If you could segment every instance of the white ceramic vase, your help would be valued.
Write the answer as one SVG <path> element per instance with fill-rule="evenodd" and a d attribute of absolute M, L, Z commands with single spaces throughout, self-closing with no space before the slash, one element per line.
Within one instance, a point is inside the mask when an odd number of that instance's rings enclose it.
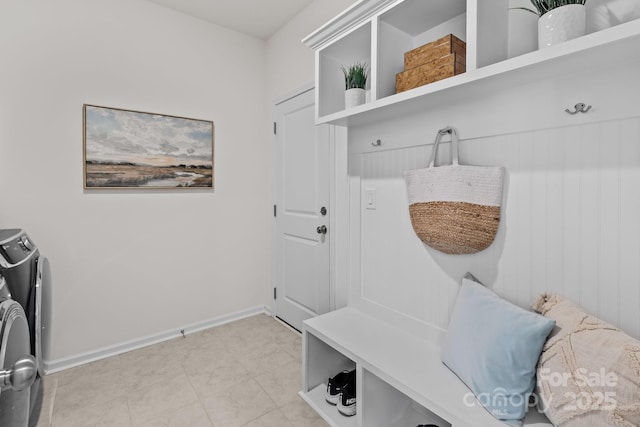
<path fill-rule="evenodd" d="M 359 88 L 352 88 L 345 91 L 345 109 L 347 109 L 360 105 L 364 104 L 366 99 L 366 90 Z"/>
<path fill-rule="evenodd" d="M 558 7 L 546 13 L 539 18 L 538 25 L 538 48 L 540 49 L 567 41 L 581 36 L 585 34 L 586 18 L 586 10 L 585 5 L 575 4 Z"/>

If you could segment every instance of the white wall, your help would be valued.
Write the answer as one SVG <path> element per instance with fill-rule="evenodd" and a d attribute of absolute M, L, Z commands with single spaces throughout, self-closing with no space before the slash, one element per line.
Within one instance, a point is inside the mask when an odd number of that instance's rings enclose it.
<path fill-rule="evenodd" d="M 194 324 L 240 311 L 264 306 L 268 269 L 268 221 L 270 144 L 264 142 L 269 131 L 266 107 L 265 42 L 182 15 L 142 0 L 77 0 L 39 1 L 0 0 L 0 228 L 24 228 L 51 261 L 54 278 L 53 334 L 52 359 L 58 361 Z M 183 116 L 215 121 L 215 191 L 82 191 L 82 107 L 83 103 Z"/>
<path fill-rule="evenodd" d="M 270 100 L 284 95 L 297 88 L 314 80 L 314 51 L 301 43 L 302 39 L 320 27 L 356 2 L 356 0 L 316 0 L 306 8 L 269 39 L 267 43 L 267 81 L 268 95 Z"/>

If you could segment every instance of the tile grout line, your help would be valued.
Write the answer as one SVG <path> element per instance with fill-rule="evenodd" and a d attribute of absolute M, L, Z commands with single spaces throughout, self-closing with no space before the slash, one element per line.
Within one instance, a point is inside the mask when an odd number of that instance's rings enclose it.
<path fill-rule="evenodd" d="M 196 390 L 193 384 L 191 377 L 186 371 L 184 367 L 183 362 L 181 362 L 180 366 L 185 374 L 190 385 L 192 389 L 195 394 L 199 404 L 200 404 L 206 415 L 209 422 L 212 427 L 216 427 L 215 424 L 211 418 L 211 416 L 204 403 L 203 400 L 199 394 Z"/>
<path fill-rule="evenodd" d="M 129 422 L 132 427 L 134 427 L 134 425 L 131 408 L 128 395 L 125 398 L 126 403 L 128 412 Z"/>
<path fill-rule="evenodd" d="M 275 409 L 280 410 L 280 408 L 269 393 L 264 388 L 256 378 L 257 378 L 257 376 L 253 378 L 253 379 L 260 389 L 266 394 L 269 399 L 273 404 L 275 408 Z M 256 420 L 273 411 L 273 409 L 271 410 L 266 412 L 260 415 L 244 424 L 245 426 L 250 423 Z"/>
<path fill-rule="evenodd" d="M 53 388 L 51 400 L 50 404 L 50 408 L 48 411 L 48 418 L 47 427 L 51 427 L 53 422 L 53 412 L 54 412 L 56 396 L 58 387 L 59 377 L 56 377 L 55 383 L 55 387 Z M 42 380 L 41 387 L 44 386 L 44 377 Z M 44 393 L 43 395 L 43 404 L 44 402 Z"/>

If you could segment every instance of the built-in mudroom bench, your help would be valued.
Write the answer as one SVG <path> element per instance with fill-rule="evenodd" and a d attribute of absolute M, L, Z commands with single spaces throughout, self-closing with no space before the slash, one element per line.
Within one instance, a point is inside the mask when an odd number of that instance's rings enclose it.
<path fill-rule="evenodd" d="M 536 16 L 518 8 L 529 5 L 528 0 L 368 0 L 357 3 L 303 40 L 315 53 L 316 125 L 336 128 L 333 175 L 331 227 L 333 292 L 338 310 L 304 321 L 301 397 L 333 427 L 375 427 L 433 425 L 441 427 L 505 426 L 478 403 L 469 388 L 441 361 L 441 350 L 464 273 L 470 272 L 502 298 L 527 310 L 542 292 L 556 292 L 583 306 L 587 311 L 640 339 L 640 268 L 640 110 L 637 76 L 640 72 L 640 5 L 626 0 L 629 19 L 552 47 L 531 49 L 531 38 L 536 38 Z M 449 125 L 460 131 L 460 164 L 505 167 L 505 182 L 500 226 L 492 246 L 476 255 L 446 255 L 426 247 L 414 234 L 409 218 L 403 172 L 426 167 L 436 132 Z M 404 71 L 404 53 L 451 34 L 466 44 L 466 71 L 413 89 L 396 91 L 396 76 Z M 356 369 L 357 414 L 348 418 L 324 400 L 327 380 L 341 371 Z M 355 63 L 369 66 L 366 103 L 345 109 L 343 68 Z M 524 426 L 551 426 L 547 417 L 530 408 Z M 438 160 L 448 159 L 448 145 Z"/>
<path fill-rule="evenodd" d="M 401 427 L 433 424 L 443 427 L 505 426 L 478 403 L 471 392 L 440 360 L 440 332 L 434 331 L 429 337 L 425 334 L 418 336 L 379 318 L 365 313 L 353 307 L 347 307 L 304 322 L 303 345 L 303 388 L 301 395 L 331 426 Z M 341 415 L 336 408 L 325 401 L 327 379 L 344 369 L 356 369 L 358 405 L 356 416 L 349 418 Z M 543 415 L 531 409 L 524 425 L 534 427 L 551 426 Z"/>

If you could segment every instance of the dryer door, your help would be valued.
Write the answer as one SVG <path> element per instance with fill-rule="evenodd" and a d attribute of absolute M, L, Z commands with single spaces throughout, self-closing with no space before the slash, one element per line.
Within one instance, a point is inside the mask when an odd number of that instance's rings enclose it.
<path fill-rule="evenodd" d="M 38 372 L 42 378 L 45 374 L 44 363 L 49 357 L 49 345 L 51 310 L 51 297 L 52 293 L 51 284 L 51 274 L 49 262 L 46 257 L 40 256 L 37 262 L 37 270 L 35 292 L 36 292 L 35 299 L 35 355 L 38 365 Z"/>
<path fill-rule="evenodd" d="M 30 350 L 29 329 L 26 317 L 20 304 L 12 300 L 7 300 L 0 303 L 0 370 L 5 372 L 12 371 L 15 364 L 26 356 L 30 357 Z M 0 392 L 0 426 L 24 427 L 28 426 L 30 405 L 30 391 L 28 386 L 20 391 L 14 390 L 10 387 L 3 386 Z"/>

